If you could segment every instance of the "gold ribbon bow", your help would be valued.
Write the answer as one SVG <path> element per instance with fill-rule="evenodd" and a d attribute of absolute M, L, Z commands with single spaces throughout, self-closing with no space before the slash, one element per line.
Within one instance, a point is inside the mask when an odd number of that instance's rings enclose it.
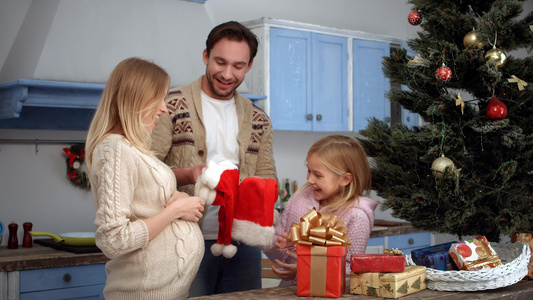
<path fill-rule="evenodd" d="M 456 98 L 456 106 L 461 106 L 461 111 L 464 116 L 464 110 L 465 104 L 462 98 L 461 97 L 460 93 L 458 93 L 458 98 Z"/>
<path fill-rule="evenodd" d="M 412 60 L 408 61 L 407 65 L 423 66 L 427 66 L 427 64 L 424 60 L 417 56 L 415 56 Z"/>
<path fill-rule="evenodd" d="M 329 246 L 350 246 L 349 237 L 346 235 L 347 227 L 343 226 L 344 222 L 343 220 L 338 220 L 336 215 L 323 214 L 317 211 L 314 207 L 300 219 L 300 224 L 294 223 L 292 225 L 289 233 L 290 245 L 298 244 L 312 246 L 310 245 Z"/>
<path fill-rule="evenodd" d="M 519 91 L 524 90 L 528 83 L 523 80 L 520 79 L 514 75 L 512 75 L 511 78 L 508 78 L 508 82 L 515 83 L 517 83 Z"/>

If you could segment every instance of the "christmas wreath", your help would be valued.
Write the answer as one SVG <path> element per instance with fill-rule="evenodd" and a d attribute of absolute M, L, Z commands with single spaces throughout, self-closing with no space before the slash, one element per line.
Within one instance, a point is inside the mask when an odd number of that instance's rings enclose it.
<path fill-rule="evenodd" d="M 84 189 L 89 189 L 90 187 L 88 177 L 86 172 L 82 170 L 85 160 L 85 144 L 75 144 L 68 148 L 62 148 L 67 157 L 66 161 L 67 165 L 67 176 L 72 183 L 77 186 Z"/>

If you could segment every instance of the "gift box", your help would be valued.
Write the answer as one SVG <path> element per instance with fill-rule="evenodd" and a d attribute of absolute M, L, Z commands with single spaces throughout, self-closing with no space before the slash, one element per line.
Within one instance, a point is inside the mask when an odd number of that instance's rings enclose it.
<path fill-rule="evenodd" d="M 388 298 L 398 298 L 426 289 L 426 267 L 422 266 L 406 266 L 404 272 L 398 273 L 350 273 L 350 294 L 356 294 Z"/>
<path fill-rule="evenodd" d="M 482 236 L 477 238 L 467 240 L 452 244 L 449 250 L 450 255 L 457 266 L 461 270 L 471 270 L 469 271 L 478 270 L 484 268 L 493 268 L 501 265 L 501 261 L 495 250 L 492 247 L 486 237 Z"/>
<path fill-rule="evenodd" d="M 352 255 L 350 258 L 350 267 L 352 272 L 357 273 L 379 272 L 383 273 L 386 272 L 397 273 L 404 272 L 405 266 L 406 261 L 403 255 L 372 254 L 361 254 L 359 255 Z"/>
<path fill-rule="evenodd" d="M 317 212 L 314 207 L 300 219 L 300 224 L 293 223 L 289 233 L 290 245 L 296 245 L 297 263 L 297 295 L 319 297 L 338 298 L 343 294 L 345 287 L 346 257 L 347 247 L 351 245 L 346 234 L 347 228 L 343 225 L 344 221 L 338 220 L 335 215 L 324 214 Z"/>
<path fill-rule="evenodd" d="M 528 232 L 514 232 L 511 237 L 511 242 L 522 242 L 528 244 L 529 247 L 531 252 L 533 253 L 533 232 L 526 231 Z M 529 262 L 528 267 L 528 273 L 526 276 L 533 280 L 533 255 L 532 255 Z"/>
<path fill-rule="evenodd" d="M 432 246 L 414 250 L 411 251 L 411 257 L 413 261 L 416 265 L 427 266 L 425 267 L 443 271 L 455 270 L 459 270 L 448 252 L 452 244 L 457 243 L 457 241 Z"/>
<path fill-rule="evenodd" d="M 343 246 L 315 246 L 297 245 L 296 249 L 297 257 L 297 296 L 309 296 L 318 297 L 339 298 L 345 290 L 346 258 L 347 249 Z"/>

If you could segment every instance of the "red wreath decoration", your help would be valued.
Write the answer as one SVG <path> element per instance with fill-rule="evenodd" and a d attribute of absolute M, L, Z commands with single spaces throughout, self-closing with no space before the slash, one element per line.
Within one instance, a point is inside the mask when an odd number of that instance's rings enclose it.
<path fill-rule="evenodd" d="M 81 169 L 85 161 L 85 144 L 75 144 L 68 148 L 63 148 L 63 152 L 65 153 L 67 157 L 66 161 L 67 165 L 67 176 L 72 183 L 77 186 L 84 189 L 90 189 L 90 185 L 87 174 L 86 172 Z"/>

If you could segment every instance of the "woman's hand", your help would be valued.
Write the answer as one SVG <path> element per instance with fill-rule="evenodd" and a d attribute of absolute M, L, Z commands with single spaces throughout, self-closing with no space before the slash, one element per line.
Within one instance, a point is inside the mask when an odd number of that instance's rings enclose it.
<path fill-rule="evenodd" d="M 284 263 L 276 259 L 275 261 L 283 270 L 279 269 L 274 266 L 272 266 L 273 273 L 280 278 L 287 281 L 292 280 L 296 278 L 297 267 L 296 263 L 292 264 Z M 293 252 L 287 251 L 287 255 L 292 258 L 296 260 L 297 259 L 297 255 Z"/>
<path fill-rule="evenodd" d="M 175 218 L 180 218 L 189 221 L 198 222 L 202 216 L 204 209 L 205 201 L 198 197 L 192 197 L 187 194 L 183 192 L 175 191 L 167 201 L 165 207 L 174 211 L 175 211 Z"/>
<path fill-rule="evenodd" d="M 285 232 L 280 235 L 275 243 L 275 246 L 279 249 L 287 249 L 289 246 L 290 241 L 288 237 L 288 233 L 286 232 Z"/>

